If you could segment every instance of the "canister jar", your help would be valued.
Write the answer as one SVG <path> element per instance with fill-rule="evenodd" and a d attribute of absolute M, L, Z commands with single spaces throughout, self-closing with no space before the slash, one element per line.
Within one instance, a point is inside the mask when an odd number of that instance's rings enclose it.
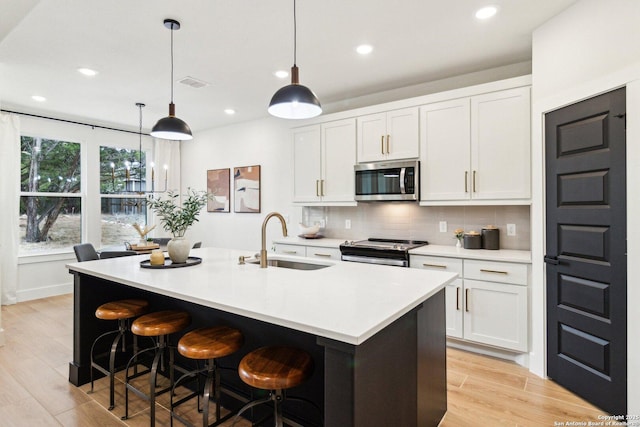
<path fill-rule="evenodd" d="M 163 265 L 164 265 L 165 261 L 164 253 L 160 250 L 152 250 L 151 254 L 150 255 L 150 265 L 156 266 Z"/>
<path fill-rule="evenodd" d="M 482 249 L 482 237 L 480 233 L 476 231 L 470 231 L 465 233 L 463 238 L 464 242 L 464 249 Z"/>
<path fill-rule="evenodd" d="M 490 250 L 499 250 L 499 230 L 496 226 L 492 225 L 488 225 L 482 229 L 482 248 Z"/>

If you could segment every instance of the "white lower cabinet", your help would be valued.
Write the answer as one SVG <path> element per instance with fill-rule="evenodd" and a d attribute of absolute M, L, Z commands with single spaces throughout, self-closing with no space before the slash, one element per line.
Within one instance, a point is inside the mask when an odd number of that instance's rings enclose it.
<path fill-rule="evenodd" d="M 459 273 L 460 277 L 446 287 L 446 330 L 447 336 L 516 351 L 528 352 L 528 286 L 529 268 L 527 264 L 462 259 L 416 255 L 411 255 L 411 267 Z"/>
<path fill-rule="evenodd" d="M 340 260 L 341 256 L 341 251 L 337 248 L 321 247 L 275 243 L 274 246 L 275 253 L 286 255 L 304 256 L 306 257 L 327 260 Z"/>
<path fill-rule="evenodd" d="M 328 260 L 341 260 L 341 251 L 337 248 L 331 248 L 312 246 L 306 246 L 306 256 L 310 258 L 314 258 Z"/>
<path fill-rule="evenodd" d="M 275 253 L 287 255 L 306 256 L 306 247 L 301 245 L 279 244 L 274 244 L 274 249 Z"/>

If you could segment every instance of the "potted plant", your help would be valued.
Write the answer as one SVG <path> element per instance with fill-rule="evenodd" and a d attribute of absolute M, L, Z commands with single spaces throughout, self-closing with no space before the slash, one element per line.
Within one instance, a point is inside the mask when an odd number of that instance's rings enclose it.
<path fill-rule="evenodd" d="M 196 191 L 188 188 L 187 193 L 184 197 L 182 206 L 178 206 L 180 195 L 170 190 L 167 194 L 167 198 L 156 198 L 152 195 L 147 198 L 147 207 L 155 212 L 160 219 L 163 229 L 171 233 L 174 237 L 168 242 L 167 249 L 169 256 L 173 263 L 184 263 L 187 259 L 192 245 L 184 236 L 189 227 L 198 220 L 198 216 L 201 210 L 206 204 L 209 198 L 209 194 L 203 191 Z"/>

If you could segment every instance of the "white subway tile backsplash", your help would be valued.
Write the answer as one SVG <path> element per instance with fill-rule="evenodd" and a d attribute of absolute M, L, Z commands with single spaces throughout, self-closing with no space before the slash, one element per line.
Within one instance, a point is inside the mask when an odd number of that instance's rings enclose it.
<path fill-rule="evenodd" d="M 326 220 L 326 226 L 322 233 L 327 237 L 345 239 L 361 239 L 371 237 L 398 239 L 428 240 L 431 244 L 446 245 L 455 245 L 456 241 L 452 232 L 458 228 L 480 231 L 485 225 L 494 225 L 499 228 L 501 248 L 507 249 L 530 250 L 530 206 L 450 206 L 422 207 L 415 203 L 383 203 L 362 203 L 355 207 L 303 207 L 302 217 L 305 224 L 311 224 L 322 219 Z M 517 236 L 506 236 L 506 223 L 516 224 Z M 444 233 L 439 232 L 439 221 L 447 221 L 448 232 Z M 351 219 L 351 229 L 345 229 L 345 219 Z"/>

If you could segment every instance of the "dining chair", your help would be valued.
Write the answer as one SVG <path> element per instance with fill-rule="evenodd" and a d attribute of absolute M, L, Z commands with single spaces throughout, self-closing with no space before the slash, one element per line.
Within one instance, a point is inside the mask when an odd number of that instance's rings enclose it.
<path fill-rule="evenodd" d="M 73 248 L 78 262 L 81 262 L 93 260 L 98 260 L 99 256 L 94 247 L 91 243 L 85 243 L 79 244 L 74 246 Z"/>

